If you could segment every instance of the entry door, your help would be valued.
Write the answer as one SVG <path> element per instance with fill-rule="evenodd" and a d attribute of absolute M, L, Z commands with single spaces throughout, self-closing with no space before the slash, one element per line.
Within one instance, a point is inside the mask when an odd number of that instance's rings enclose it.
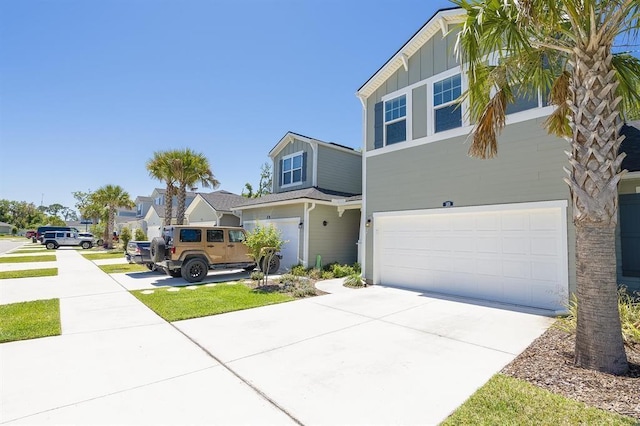
<path fill-rule="evenodd" d="M 628 277 L 640 277 L 640 194 L 628 194 L 619 196 L 620 218 L 620 228 L 622 267 L 622 275 Z"/>

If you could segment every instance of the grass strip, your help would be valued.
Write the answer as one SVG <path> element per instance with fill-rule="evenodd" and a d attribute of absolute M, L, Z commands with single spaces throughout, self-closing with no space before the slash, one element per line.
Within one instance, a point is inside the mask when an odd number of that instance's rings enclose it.
<path fill-rule="evenodd" d="M 0 257 L 0 263 L 22 263 L 37 262 L 56 261 L 56 255 L 41 255 L 39 256 L 26 256 L 4 257 Z"/>
<path fill-rule="evenodd" d="M 110 252 L 106 252 L 86 253 L 82 253 L 82 256 L 89 260 L 111 259 L 120 258 L 124 258 L 124 252 L 122 251 L 112 251 Z"/>
<path fill-rule="evenodd" d="M 596 408 L 587 406 L 583 403 L 566 398 L 535 386 L 525 381 L 497 374 L 475 393 L 447 419 L 441 424 L 446 426 L 459 425 L 574 425 L 582 424 L 589 425 L 635 425 L 637 420 Z"/>
<path fill-rule="evenodd" d="M 152 294 L 143 294 L 144 290 L 131 292 L 134 296 L 167 321 L 174 321 L 207 316 L 268 305 L 295 300 L 292 296 L 286 294 L 274 292 L 268 292 L 252 289 L 242 284 L 222 284 L 211 287 L 200 285 L 195 289 L 181 288 L 176 292 L 177 287 L 165 288 L 154 290 Z"/>
<path fill-rule="evenodd" d="M 119 273 L 135 272 L 150 271 L 146 266 L 137 264 L 132 264 L 124 263 L 122 264 L 116 264 L 98 265 L 99 268 L 106 273 L 110 274 Z"/>
<path fill-rule="evenodd" d="M 46 268 L 42 269 L 29 269 L 25 270 L 5 271 L 0 272 L 0 279 L 9 279 L 22 278 L 39 277 L 54 276 L 58 275 L 58 268 Z"/>
<path fill-rule="evenodd" d="M 41 248 L 43 249 L 27 249 L 15 250 L 10 254 L 19 254 L 38 253 L 43 253 L 47 252 L 47 249 L 45 248 Z"/>
<path fill-rule="evenodd" d="M 5 305 L 0 305 L 0 343 L 57 335 L 61 334 L 59 299 L 50 299 L 16 303 Z"/>

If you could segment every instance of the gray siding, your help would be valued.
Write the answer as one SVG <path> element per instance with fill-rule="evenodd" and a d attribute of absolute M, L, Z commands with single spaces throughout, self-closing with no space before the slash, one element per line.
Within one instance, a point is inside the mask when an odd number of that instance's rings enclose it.
<path fill-rule="evenodd" d="M 304 205 L 302 203 L 288 205 L 276 206 L 243 210 L 242 221 L 260 220 L 277 219 L 295 217 L 304 218 Z"/>
<path fill-rule="evenodd" d="M 402 67 L 398 70 L 367 99 L 367 131 L 366 150 L 372 150 L 374 145 L 374 104 L 380 102 L 383 96 L 426 79 L 457 66 L 458 62 L 454 53 L 454 48 L 457 32 L 453 32 L 443 39 L 440 32 L 423 45 L 420 50 L 408 59 L 408 72 Z M 418 126 L 426 126 L 426 123 L 417 123 L 414 117 L 414 139 L 426 135 L 426 131 Z M 423 98 L 425 105 L 418 108 L 423 108 L 426 116 L 426 91 Z M 414 104 L 418 101 L 414 97 Z"/>
<path fill-rule="evenodd" d="M 620 236 L 620 225 L 619 222 L 616 231 L 616 248 L 617 268 L 618 284 L 624 285 L 629 289 L 633 291 L 640 291 L 640 277 L 625 277 L 622 273 L 622 256 Z M 618 190 L 619 194 L 631 194 L 636 193 L 636 187 L 640 187 L 640 178 L 628 179 L 623 180 L 619 183 Z"/>
<path fill-rule="evenodd" d="M 352 264 L 357 261 L 357 245 L 359 232 L 360 210 L 348 210 L 344 212 L 343 216 L 339 217 L 336 207 L 331 206 L 317 205 L 315 209 L 310 212 L 309 225 L 309 266 L 315 265 L 317 255 L 321 255 L 323 265 L 334 262 L 338 262 L 342 264 Z M 323 226 L 323 221 L 327 221 L 327 226 Z"/>
<path fill-rule="evenodd" d="M 545 119 L 537 119 L 511 125 L 504 130 L 499 140 L 499 153 L 497 158 L 489 160 L 472 159 L 467 154 L 468 147 L 467 136 L 448 139 L 367 158 L 366 202 L 367 218 L 375 212 L 441 208 L 444 201 L 453 201 L 455 207 L 569 199 L 569 188 L 562 180 L 565 174 L 562 168 L 567 162 L 564 152 L 568 146 L 564 140 L 547 135 L 541 124 Z M 568 241 L 570 290 L 575 289 L 575 234 L 572 223 L 570 203 L 569 202 L 568 221 Z M 371 278 L 373 253 L 371 228 L 366 228 L 366 276 Z"/>
<path fill-rule="evenodd" d="M 274 193 L 275 193 L 308 188 L 312 186 L 312 175 L 313 151 L 311 147 L 308 143 L 295 139 L 293 143 L 289 143 L 286 147 L 282 149 L 274 159 L 273 170 Z M 306 159 L 307 163 L 306 167 L 306 175 L 303 179 L 302 183 L 298 185 L 290 186 L 282 189 L 279 184 L 281 175 L 280 160 L 286 156 L 301 151 L 306 152 Z"/>
<path fill-rule="evenodd" d="M 362 156 L 336 150 L 318 145 L 318 168 L 317 175 L 319 188 L 327 189 L 344 192 L 358 194 L 362 192 Z"/>
<path fill-rule="evenodd" d="M 220 220 L 220 226 L 240 226 L 240 218 L 237 216 L 230 214 L 223 214 L 222 218 Z"/>
<path fill-rule="evenodd" d="M 413 139 L 415 139 L 427 136 L 427 94 L 426 85 L 420 86 L 412 90 L 413 105 L 412 108 L 412 115 L 413 119 L 412 123 Z M 423 120 L 418 118 L 423 117 Z"/>

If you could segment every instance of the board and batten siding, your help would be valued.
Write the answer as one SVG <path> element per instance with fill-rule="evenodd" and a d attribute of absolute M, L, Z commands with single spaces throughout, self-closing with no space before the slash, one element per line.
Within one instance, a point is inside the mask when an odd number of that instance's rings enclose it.
<path fill-rule="evenodd" d="M 498 158 L 485 160 L 470 158 L 467 153 L 469 146 L 467 135 L 438 141 L 367 158 L 366 218 L 376 212 L 414 210 L 442 208 L 445 201 L 452 201 L 455 207 L 557 200 L 568 200 L 568 230 L 569 282 L 571 291 L 575 290 L 575 232 L 573 227 L 569 189 L 562 179 L 566 176 L 562 168 L 568 164 L 564 151 L 569 147 L 564 140 L 547 134 L 542 127 L 543 119 L 535 119 L 507 126 L 498 140 Z M 372 277 L 373 249 L 373 236 L 371 227 L 366 229 L 366 278 Z"/>
<path fill-rule="evenodd" d="M 287 144 L 278 154 L 273 160 L 273 179 L 274 193 L 308 188 L 313 185 L 312 176 L 313 155 L 314 155 L 312 147 L 308 143 L 295 139 L 291 143 Z M 280 184 L 281 180 L 281 162 L 282 158 L 298 152 L 305 152 L 305 163 L 303 166 L 303 180 L 300 184 L 289 186 L 282 188 Z"/>
<path fill-rule="evenodd" d="M 440 32 L 430 39 L 413 55 L 408 60 L 408 71 L 401 67 L 375 91 L 375 93 L 367 98 L 367 112 L 366 151 L 374 149 L 375 104 L 381 101 L 383 96 L 432 77 L 447 70 L 459 65 L 454 50 L 457 32 L 452 32 L 443 38 Z M 413 91 L 413 96 L 418 95 L 418 99 L 414 99 L 414 105 L 418 102 L 424 102 L 424 106 L 419 105 L 417 111 L 415 105 L 413 111 L 414 117 L 426 116 L 426 88 L 422 87 L 424 94 Z M 413 120 L 414 139 L 426 135 L 426 120 Z M 424 115 L 415 115 L 421 112 L 420 108 L 424 109 Z M 416 121 L 423 121 L 417 124 Z"/>
<path fill-rule="evenodd" d="M 320 188 L 349 193 L 358 194 L 362 194 L 362 157 L 356 153 L 351 153 L 329 148 L 318 144 L 317 179 L 317 186 Z"/>
<path fill-rule="evenodd" d="M 352 264 L 357 261 L 360 215 L 360 209 L 346 210 L 340 218 L 335 206 L 317 205 L 309 214 L 309 225 L 309 266 L 315 266 L 317 255 L 321 256 L 323 265 L 334 262 L 342 264 Z M 322 225 L 324 221 L 328 222 L 326 226 Z"/>

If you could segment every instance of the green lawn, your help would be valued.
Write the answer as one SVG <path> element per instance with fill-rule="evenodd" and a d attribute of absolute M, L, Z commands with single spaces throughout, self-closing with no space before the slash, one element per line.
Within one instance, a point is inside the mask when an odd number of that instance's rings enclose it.
<path fill-rule="evenodd" d="M 157 289 L 151 294 L 143 294 L 144 290 L 140 291 L 133 291 L 132 294 L 167 321 L 174 321 L 195 318 L 267 305 L 294 300 L 292 296 L 285 294 L 273 292 L 264 292 L 252 289 L 242 284 L 221 284 L 212 287 L 201 285 L 196 289 L 181 288 L 177 291 L 168 291 L 179 287 Z"/>
<path fill-rule="evenodd" d="M 110 274 L 117 273 L 137 272 L 146 271 L 150 271 L 146 266 L 137 264 L 131 264 L 125 263 L 123 264 L 116 264 L 98 265 L 98 267 L 106 273 Z"/>
<path fill-rule="evenodd" d="M 59 299 L 51 299 L 47 300 L 42 300 L 4 305 L 0 305 L 0 343 L 57 335 L 61 334 L 60 316 L 59 309 Z"/>
<path fill-rule="evenodd" d="M 0 263 L 20 263 L 35 262 L 56 261 L 56 255 L 40 255 L 38 256 L 24 256 L 4 257 L 0 257 Z"/>
<path fill-rule="evenodd" d="M 86 253 L 82 253 L 82 256 L 89 260 L 111 259 L 118 258 L 124 258 L 124 251 L 110 251 L 108 252 L 102 252 Z"/>
<path fill-rule="evenodd" d="M 441 424 L 445 426 L 458 425 L 578 425 L 637 425 L 636 420 L 591 407 L 579 402 L 562 397 L 535 386 L 525 381 L 497 374 L 473 395 L 448 418 Z"/>
<path fill-rule="evenodd" d="M 54 276 L 58 275 L 58 268 L 46 268 L 42 269 L 29 269 L 25 270 L 5 271 L 0 272 L 0 279 L 11 279 L 20 278 L 37 277 Z"/>
<path fill-rule="evenodd" d="M 11 254 L 19 254 L 38 253 L 43 253 L 47 251 L 47 249 L 45 248 L 38 249 L 36 248 L 31 248 L 27 249 L 19 249 L 12 252 Z"/>

